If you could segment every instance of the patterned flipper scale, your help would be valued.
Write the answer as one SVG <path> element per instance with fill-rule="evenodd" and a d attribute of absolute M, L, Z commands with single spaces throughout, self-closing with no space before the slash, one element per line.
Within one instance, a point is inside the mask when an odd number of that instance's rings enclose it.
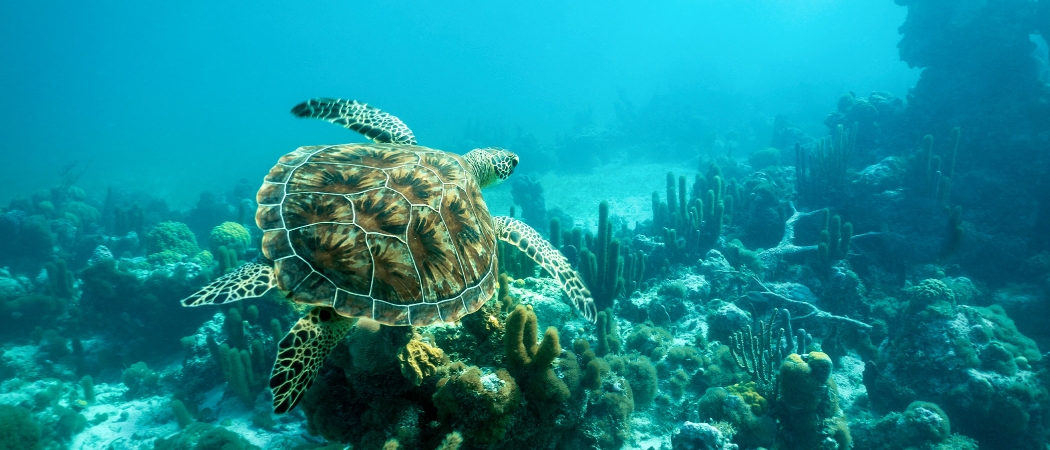
<path fill-rule="evenodd" d="M 416 140 L 412 131 L 398 118 L 377 108 L 352 100 L 325 98 L 314 98 L 295 106 L 290 112 L 297 117 L 304 118 L 316 118 L 330 122 L 360 133 L 377 143 L 389 143 L 411 145 L 416 145 Z"/>
<path fill-rule="evenodd" d="M 498 216 L 493 218 L 496 236 L 501 240 L 514 246 L 524 252 L 554 278 L 560 285 L 569 298 L 573 305 L 583 317 L 592 322 L 596 320 L 597 311 L 592 297 L 579 274 L 573 269 L 565 257 L 537 232 L 525 223 L 510 217 Z"/>
<path fill-rule="evenodd" d="M 188 297 L 181 302 L 183 306 L 217 305 L 252 298 L 260 297 L 276 286 L 276 280 L 271 262 L 262 258 L 258 258 L 241 266 L 234 271 L 219 278 Z"/>
<path fill-rule="evenodd" d="M 356 322 L 358 319 L 341 316 L 331 307 L 315 307 L 300 319 L 278 345 L 277 358 L 273 368 L 270 383 L 273 395 L 273 409 L 276 414 L 286 413 L 295 407 L 311 384 L 325 359 Z"/>

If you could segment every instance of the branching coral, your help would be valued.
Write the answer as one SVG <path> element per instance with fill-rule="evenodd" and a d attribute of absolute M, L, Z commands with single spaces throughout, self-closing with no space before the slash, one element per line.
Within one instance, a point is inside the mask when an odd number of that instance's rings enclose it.
<path fill-rule="evenodd" d="M 777 368 L 784 358 L 785 348 L 780 343 L 785 334 L 785 328 L 781 326 L 774 327 L 773 323 L 778 314 L 775 312 L 769 319 L 769 323 L 758 322 L 759 328 L 757 335 L 753 333 L 751 326 L 749 325 L 733 334 L 730 338 L 730 346 L 735 361 L 738 367 L 748 372 L 759 386 L 758 390 L 768 397 L 776 393 L 778 377 Z"/>

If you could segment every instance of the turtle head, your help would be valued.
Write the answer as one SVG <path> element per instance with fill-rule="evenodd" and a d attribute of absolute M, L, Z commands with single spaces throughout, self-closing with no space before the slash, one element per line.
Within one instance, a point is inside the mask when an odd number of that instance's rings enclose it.
<path fill-rule="evenodd" d="M 472 150 L 464 156 L 480 187 L 484 188 L 497 185 L 508 178 L 513 172 L 519 162 L 519 158 L 514 152 L 500 148 L 490 147 Z"/>

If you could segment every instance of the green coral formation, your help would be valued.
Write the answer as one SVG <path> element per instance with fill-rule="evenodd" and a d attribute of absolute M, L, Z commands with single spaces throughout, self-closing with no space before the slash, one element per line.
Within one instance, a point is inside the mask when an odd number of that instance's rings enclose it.
<path fill-rule="evenodd" d="M 646 324 L 641 324 L 633 328 L 626 338 L 626 349 L 629 351 L 634 351 L 651 358 L 657 360 L 661 359 L 671 345 L 673 338 L 671 334 L 663 328 Z"/>
<path fill-rule="evenodd" d="M 674 264 L 693 263 L 717 242 L 733 213 L 735 201 L 731 191 L 727 192 L 726 185 L 719 164 L 711 164 L 706 174 L 696 174 L 691 194 L 687 190 L 686 176 L 679 176 L 676 184 L 673 172 L 667 174 L 667 193 L 665 202 L 660 201 L 658 193 L 653 192 L 653 203 L 654 217 L 652 223 L 652 235 L 662 235 L 666 252 L 662 265 Z"/>
<path fill-rule="evenodd" d="M 748 158 L 748 163 L 753 169 L 758 170 L 779 166 L 780 164 L 780 150 L 774 147 L 765 147 L 767 148 L 753 152 Z"/>
<path fill-rule="evenodd" d="M 89 403 L 91 403 L 95 401 L 94 383 L 93 379 L 90 375 L 86 375 L 80 379 L 79 383 L 82 388 L 84 395 L 84 400 Z"/>
<path fill-rule="evenodd" d="M 124 371 L 121 377 L 122 382 L 127 388 L 125 395 L 128 399 L 139 398 L 154 394 L 159 388 L 159 376 L 155 371 L 151 370 L 145 362 L 139 362 L 132 365 Z"/>
<path fill-rule="evenodd" d="M 840 215 L 831 215 L 827 209 L 823 210 L 824 220 L 824 227 L 820 234 L 820 240 L 817 245 L 818 265 L 822 268 L 826 268 L 834 261 L 845 259 L 848 255 L 853 232 L 853 227 L 850 222 L 842 223 Z"/>
<path fill-rule="evenodd" d="M 218 248 L 223 247 L 234 252 L 238 255 L 243 255 L 251 244 L 251 236 L 248 230 L 243 225 L 233 222 L 225 222 L 212 229 L 209 235 L 209 248 L 214 253 L 218 253 Z"/>
<path fill-rule="evenodd" d="M 219 348 L 219 354 L 222 371 L 228 387 L 246 406 L 250 407 L 254 405 L 255 397 L 261 387 L 261 382 L 256 379 L 253 369 L 252 356 L 248 350 L 233 348 L 226 344 L 222 344 Z"/>
<path fill-rule="evenodd" d="M 195 236 L 186 224 L 179 222 L 161 222 L 151 229 L 145 239 L 147 255 L 152 255 L 166 251 L 170 251 L 180 255 L 189 256 L 193 256 L 200 252 Z"/>
<path fill-rule="evenodd" d="M 519 407 L 521 391 L 513 377 L 505 369 L 486 374 L 477 367 L 469 366 L 458 363 L 449 368 L 449 375 L 438 382 L 438 390 L 433 396 L 434 403 L 438 410 L 438 416 L 445 424 L 470 436 L 478 445 L 483 446 L 494 444 L 504 438 L 513 417 L 513 412 Z"/>
<path fill-rule="evenodd" d="M 184 429 L 194 422 L 194 420 L 184 403 L 180 400 L 174 398 L 171 403 L 172 412 L 178 424 L 180 429 Z"/>
<path fill-rule="evenodd" d="M 748 394 L 743 389 L 735 389 L 745 395 L 731 392 L 728 388 L 714 387 L 708 389 L 699 402 L 699 414 L 702 420 L 716 422 L 724 422 L 730 425 L 735 431 L 733 442 L 745 448 L 770 447 L 775 443 L 777 434 L 777 422 L 770 414 L 756 414 L 756 409 L 753 405 L 755 397 Z M 747 395 L 751 400 L 745 399 Z"/>
<path fill-rule="evenodd" d="M 947 415 L 938 405 L 927 402 L 917 401 L 910 404 L 903 413 L 898 423 L 902 428 L 903 439 L 912 442 L 928 442 L 934 444 L 940 443 L 948 439 L 951 433 L 950 421 Z"/>
<path fill-rule="evenodd" d="M 650 406 L 656 398 L 658 391 L 658 378 L 656 369 L 648 357 L 640 356 L 630 360 L 627 364 L 624 375 L 631 387 L 636 408 L 641 409 Z"/>
<path fill-rule="evenodd" d="M 42 448 L 41 443 L 41 428 L 31 417 L 28 411 L 20 407 L 0 403 L 0 450 L 33 450 Z"/>
<path fill-rule="evenodd" d="M 778 407 L 783 409 L 777 413 L 781 425 L 777 443 L 777 449 L 807 449 L 820 448 L 826 442 L 834 442 L 837 449 L 844 450 L 851 448 L 851 439 L 846 418 L 838 406 L 838 391 L 830 377 L 832 369 L 832 361 L 826 354 L 819 352 L 811 352 L 806 355 L 792 354 L 787 357 L 780 367 Z"/>

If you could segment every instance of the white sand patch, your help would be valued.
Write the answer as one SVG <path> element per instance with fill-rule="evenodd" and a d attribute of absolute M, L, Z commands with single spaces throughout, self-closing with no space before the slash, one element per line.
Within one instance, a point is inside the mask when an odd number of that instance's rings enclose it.
<path fill-rule="evenodd" d="M 178 428 L 170 407 L 170 397 L 163 395 L 131 400 L 127 400 L 124 396 L 126 389 L 122 384 L 111 385 L 99 382 L 94 388 L 96 400 L 80 412 L 88 419 L 88 428 L 74 436 L 70 445 L 71 449 L 94 449 L 103 448 L 126 449 L 152 449 L 155 438 L 168 436 L 177 432 Z"/>
<path fill-rule="evenodd" d="M 651 415 L 655 413 L 654 411 L 645 411 L 643 412 L 635 412 L 631 417 L 631 432 L 632 440 L 624 445 L 623 450 L 642 450 L 670 448 L 670 433 L 663 433 L 658 424 Z"/>

